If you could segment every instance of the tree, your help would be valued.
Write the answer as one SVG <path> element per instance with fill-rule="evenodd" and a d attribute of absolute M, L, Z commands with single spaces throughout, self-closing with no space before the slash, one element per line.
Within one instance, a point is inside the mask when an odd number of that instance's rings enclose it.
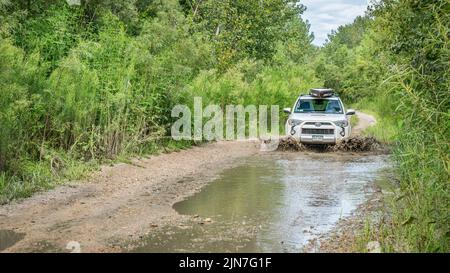
<path fill-rule="evenodd" d="M 280 0 L 251 1 L 243 0 L 229 0 L 221 1 L 205 0 L 199 1 L 183 1 L 184 8 L 193 22 L 196 30 L 207 32 L 215 44 L 215 53 L 221 67 L 225 68 L 243 58 L 251 58 L 265 60 L 270 60 L 276 51 L 276 42 L 283 40 L 289 29 L 293 29 L 296 24 L 295 20 L 300 21 L 300 15 L 304 10 L 304 6 L 296 4 L 294 1 Z"/>

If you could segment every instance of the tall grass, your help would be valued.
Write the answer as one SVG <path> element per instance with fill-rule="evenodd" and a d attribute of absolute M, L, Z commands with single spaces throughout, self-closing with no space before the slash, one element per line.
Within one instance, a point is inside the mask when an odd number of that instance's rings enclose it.
<path fill-rule="evenodd" d="M 409 1 L 386 1 L 385 5 L 376 13 L 378 28 L 383 31 L 379 33 L 380 44 L 388 46 L 384 50 L 389 56 L 385 65 L 390 68 L 383 81 L 388 92 L 380 93 L 377 97 L 378 112 L 382 119 L 394 120 L 393 124 L 395 131 L 393 155 L 396 163 L 396 171 L 400 190 L 393 199 L 389 198 L 389 207 L 386 220 L 378 230 L 371 229 L 372 239 L 380 240 L 385 251 L 404 252 L 448 252 L 450 248 L 450 194 L 449 159 L 450 149 L 449 145 L 450 127 L 449 118 L 450 100 L 449 96 L 450 86 L 449 68 L 448 5 L 441 1 L 425 1 L 421 2 Z"/>
<path fill-rule="evenodd" d="M 77 162 L 98 162 L 154 151 L 156 146 L 174 145 L 158 140 L 165 135 L 170 122 L 170 109 L 182 99 L 184 86 L 192 80 L 199 70 L 210 65 L 209 47 L 199 42 L 200 35 L 188 35 L 187 30 L 182 28 L 184 17 L 178 13 L 160 13 L 156 19 L 143 25 L 141 35 L 134 37 L 128 35 L 123 22 L 110 13 L 105 13 L 101 18 L 96 38 L 87 40 L 78 35 L 70 49 L 57 56 L 52 53 L 47 54 L 41 47 L 54 47 L 53 43 L 39 43 L 39 46 L 28 43 L 29 47 L 19 48 L 11 38 L 0 40 L 0 143 L 0 171 L 2 179 L 0 186 L 0 195 L 3 201 L 18 197 L 28 196 L 33 192 L 48 188 L 62 180 L 77 178 Z M 58 16 L 49 18 L 53 27 L 66 27 L 66 16 Z M 172 27 L 175 21 L 179 27 Z"/>

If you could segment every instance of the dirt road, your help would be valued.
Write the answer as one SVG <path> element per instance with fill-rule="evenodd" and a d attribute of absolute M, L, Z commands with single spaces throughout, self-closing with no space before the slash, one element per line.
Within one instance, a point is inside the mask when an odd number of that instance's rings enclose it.
<path fill-rule="evenodd" d="M 68 243 L 74 241 L 80 244 L 82 252 L 100 252 L 121 251 L 123 242 L 139 238 L 157 227 L 177 224 L 182 217 L 172 208 L 173 204 L 197 192 L 222 171 L 233 166 L 238 159 L 259 153 L 259 143 L 243 141 L 210 143 L 178 152 L 153 156 L 146 159 L 134 160 L 132 164 L 120 164 L 110 167 L 103 167 L 101 171 L 94 173 L 89 181 L 74 182 L 70 184 L 57 187 L 53 190 L 37 194 L 30 198 L 13 202 L 0 207 L 0 238 L 4 245 L 0 245 L 0 250 L 7 252 L 28 252 L 32 251 L 55 252 L 68 251 Z M 359 132 L 376 121 L 373 117 L 359 112 L 359 125 L 354 129 Z M 17 234 L 17 242 L 10 242 Z"/>
<path fill-rule="evenodd" d="M 358 117 L 359 118 L 358 123 L 353 129 L 352 127 L 352 133 L 355 134 L 360 134 L 368 127 L 372 126 L 376 124 L 376 119 L 372 116 L 368 114 L 358 111 L 356 111 L 356 114 Z"/>

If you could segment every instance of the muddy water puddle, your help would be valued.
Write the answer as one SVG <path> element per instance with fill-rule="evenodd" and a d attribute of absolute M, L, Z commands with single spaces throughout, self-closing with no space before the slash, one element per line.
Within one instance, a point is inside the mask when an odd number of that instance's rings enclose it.
<path fill-rule="evenodd" d="M 14 231 L 10 230 L 0 230 L 0 251 L 2 251 L 12 246 L 24 238 L 25 234 L 23 233 L 18 233 Z"/>
<path fill-rule="evenodd" d="M 373 190 L 371 185 L 388 165 L 387 155 L 372 155 L 366 156 L 345 154 L 341 155 L 330 153 L 274 153 L 247 158 L 237 167 L 223 171 L 220 177 L 203 188 L 200 192 L 181 202 L 175 204 L 174 208 L 179 214 L 192 216 L 190 222 L 182 226 L 166 228 L 152 233 L 133 251 L 140 252 L 299 252 L 308 241 L 331 230 L 342 217 L 347 217 L 366 200 Z"/>

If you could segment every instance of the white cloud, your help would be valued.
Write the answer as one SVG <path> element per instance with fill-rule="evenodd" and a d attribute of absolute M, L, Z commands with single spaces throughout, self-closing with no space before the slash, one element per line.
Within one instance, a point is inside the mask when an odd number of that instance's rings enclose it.
<path fill-rule="evenodd" d="M 364 15 L 368 5 L 368 0 L 303 0 L 299 1 L 307 7 L 306 11 L 302 16 L 303 18 L 308 20 L 311 25 L 311 31 L 314 32 L 315 39 L 313 44 L 322 45 L 327 38 L 327 36 L 332 30 L 336 30 L 339 26 L 350 23 L 359 15 Z"/>

